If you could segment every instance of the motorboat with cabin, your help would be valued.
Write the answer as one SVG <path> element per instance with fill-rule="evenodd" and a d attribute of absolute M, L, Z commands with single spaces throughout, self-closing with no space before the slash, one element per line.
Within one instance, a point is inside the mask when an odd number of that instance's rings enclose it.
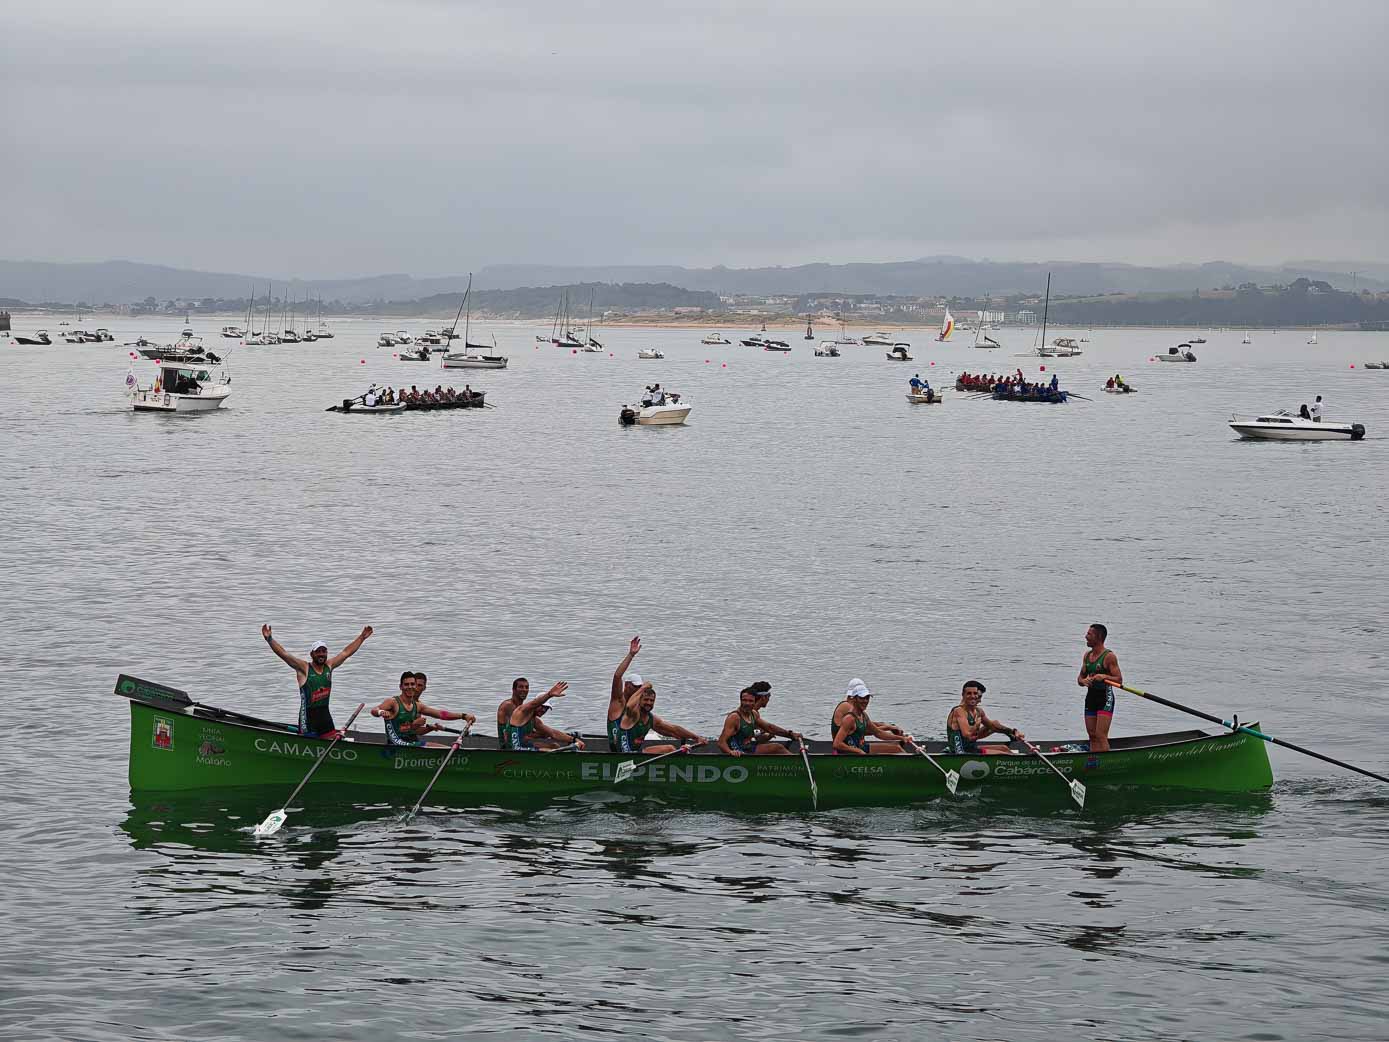
<path fill-rule="evenodd" d="M 397 344 L 411 344 L 413 340 L 412 336 L 403 330 L 399 330 L 394 333 L 394 338 Z"/>
<path fill-rule="evenodd" d="M 224 338 L 233 339 L 241 339 L 245 337 L 245 332 L 240 327 L 233 325 L 221 327 L 220 335 Z"/>
<path fill-rule="evenodd" d="M 886 353 L 886 359 L 894 361 L 901 361 L 905 362 L 914 360 L 914 356 L 909 353 L 906 345 L 898 344 Z"/>
<path fill-rule="evenodd" d="M 653 360 L 666 358 L 665 354 L 658 348 L 645 348 L 638 351 L 637 355 L 638 359 L 646 359 Z"/>
<path fill-rule="evenodd" d="M 759 334 L 754 334 L 744 339 L 740 340 L 741 345 L 747 347 L 764 347 L 767 341 Z"/>
<path fill-rule="evenodd" d="M 822 341 L 814 350 L 813 354 L 817 357 L 841 357 L 841 353 L 837 345 L 830 341 Z"/>
<path fill-rule="evenodd" d="M 787 353 L 791 351 L 790 345 L 786 342 L 768 338 L 763 341 L 763 350 L 768 352 Z"/>
<path fill-rule="evenodd" d="M 208 412 L 222 407 L 231 392 L 229 374 L 214 365 L 179 363 L 161 363 L 150 385 L 142 387 L 132 368 L 126 379 L 127 392 L 131 398 L 133 411 L 176 413 Z"/>
<path fill-rule="evenodd" d="M 392 333 L 381 333 L 378 339 L 377 347 L 392 347 L 396 346 L 400 343 Z"/>
<path fill-rule="evenodd" d="M 711 332 L 701 339 L 700 343 L 707 346 L 726 346 L 731 344 L 731 341 L 723 337 L 719 332 Z"/>
<path fill-rule="evenodd" d="M 1280 410 L 1274 413 L 1245 418 L 1233 416 L 1228 425 L 1243 439 L 1260 440 L 1315 441 L 1336 440 L 1362 440 L 1365 435 L 1364 425 L 1357 423 L 1338 423 L 1315 420 Z"/>
<path fill-rule="evenodd" d="M 426 362 L 431 361 L 432 357 L 430 350 L 426 345 L 408 350 L 402 350 L 398 352 L 396 357 L 403 362 Z"/>
<path fill-rule="evenodd" d="M 1189 362 L 1193 363 L 1197 361 L 1197 356 L 1192 352 L 1190 343 L 1183 343 L 1173 347 L 1169 348 L 1167 352 L 1155 356 L 1158 361 L 1165 362 Z"/>
<path fill-rule="evenodd" d="M 15 342 L 20 345 L 39 346 L 52 346 L 52 341 L 46 329 L 40 329 L 31 337 L 17 335 L 13 338 Z"/>
<path fill-rule="evenodd" d="M 644 425 L 663 426 L 684 424 L 692 407 L 684 403 L 680 394 L 662 389 L 658 384 L 646 388 L 639 406 L 624 405 L 619 412 L 619 423 L 623 426 Z"/>
<path fill-rule="evenodd" d="M 204 349 L 200 337 L 185 337 L 172 345 L 157 345 L 148 342 L 137 348 L 139 355 L 145 358 L 163 363 L 185 364 L 202 366 L 219 365 L 222 360 L 218 355 Z"/>
<path fill-rule="evenodd" d="M 106 327 L 98 327 L 93 333 L 88 335 L 91 337 L 91 342 L 114 342 L 114 337 Z"/>
<path fill-rule="evenodd" d="M 1057 337 L 1052 340 L 1053 357 L 1073 357 L 1082 355 L 1083 350 L 1074 338 L 1068 337 Z"/>

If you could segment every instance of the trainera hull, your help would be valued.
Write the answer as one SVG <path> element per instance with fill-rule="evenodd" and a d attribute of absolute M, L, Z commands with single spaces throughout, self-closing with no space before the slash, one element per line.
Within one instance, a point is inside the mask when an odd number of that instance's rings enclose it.
<path fill-rule="evenodd" d="M 123 675 L 116 690 L 131 700 L 129 782 L 134 790 L 173 791 L 269 786 L 291 789 L 330 743 L 297 735 L 291 727 L 167 700 L 150 693 L 165 689 Z M 1273 781 L 1264 743 L 1247 735 L 1187 732 L 1118 741 L 1149 744 L 1097 754 L 1060 754 L 1049 758 L 1069 777 L 1079 778 L 1090 788 L 1133 787 L 1230 793 L 1265 790 Z M 608 752 L 605 739 L 594 737 L 588 752 L 520 753 L 496 749 L 495 738 L 472 738 L 448 763 L 430 799 L 502 801 L 581 796 L 613 791 L 618 764 L 647 757 Z M 805 766 L 799 756 L 730 756 L 700 751 L 639 768 L 620 788 L 626 795 L 653 795 L 726 807 L 747 806 L 807 809 L 811 801 Z M 945 795 L 944 776 L 920 756 L 845 757 L 828 754 L 829 743 L 811 743 L 810 763 L 818 786 L 819 806 L 888 806 L 914 803 Z M 444 744 L 402 749 L 385 746 L 380 732 L 367 731 L 335 745 L 313 782 L 419 794 L 430 780 L 448 749 Z M 1057 800 L 1067 800 L 1067 791 L 1036 756 L 946 756 L 940 743 L 926 745 L 942 766 L 960 772 L 962 788 L 982 788 L 1035 798 L 1054 783 Z"/>

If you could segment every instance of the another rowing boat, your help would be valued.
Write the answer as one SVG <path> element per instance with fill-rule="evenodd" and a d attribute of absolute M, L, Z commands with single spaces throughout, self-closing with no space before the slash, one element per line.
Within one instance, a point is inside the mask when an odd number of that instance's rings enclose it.
<path fill-rule="evenodd" d="M 623 792 L 697 801 L 726 808 L 742 805 L 805 809 L 811 804 L 806 767 L 799 757 L 725 756 L 711 746 L 643 767 L 649 756 L 615 753 L 602 736 L 586 737 L 588 751 L 547 754 L 499 750 L 495 738 L 469 736 L 449 762 L 432 792 L 441 799 L 502 801 L 573 797 L 612 789 L 619 764 L 632 760 L 638 767 Z M 129 784 L 136 791 L 181 791 L 266 786 L 288 790 L 329 746 L 329 741 L 300 736 L 293 725 L 263 720 L 192 701 L 185 692 L 121 674 L 114 690 L 130 704 Z M 1273 779 L 1264 742 L 1247 734 L 1188 731 L 1112 739 L 1110 752 L 1089 753 L 1082 742 L 1053 741 L 1037 743 L 1066 777 L 1081 779 L 1090 790 L 1109 788 L 1200 791 L 1221 793 L 1267 790 Z M 901 755 L 837 756 L 829 742 L 808 742 L 808 764 L 817 785 L 819 807 L 906 805 L 944 795 L 945 776 L 923 757 Z M 333 748 L 313 784 L 349 785 L 377 791 L 399 790 L 417 797 L 447 754 L 448 744 L 391 748 L 380 732 L 353 731 Z M 962 787 L 974 787 L 1035 799 L 1055 780 L 1049 767 L 1035 756 L 976 756 L 947 754 L 941 741 L 923 744 L 943 769 L 959 772 Z M 1054 785 L 1058 801 L 1068 798 L 1065 786 Z"/>

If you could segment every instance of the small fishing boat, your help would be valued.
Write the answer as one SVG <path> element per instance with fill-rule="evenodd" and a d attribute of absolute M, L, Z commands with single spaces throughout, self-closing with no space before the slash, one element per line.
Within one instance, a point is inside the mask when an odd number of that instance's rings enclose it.
<path fill-rule="evenodd" d="M 898 345 L 890 351 L 886 353 L 886 359 L 896 361 L 910 361 L 914 360 L 914 356 L 909 353 L 905 345 Z"/>
<path fill-rule="evenodd" d="M 841 353 L 837 345 L 829 341 L 822 341 L 813 351 L 814 356 L 819 357 L 841 357 Z"/>
<path fill-rule="evenodd" d="M 413 343 L 413 337 L 403 330 L 395 331 L 394 337 L 396 344 L 409 344 Z"/>
<path fill-rule="evenodd" d="M 1357 423 L 1339 423 L 1311 420 L 1281 410 L 1277 412 L 1243 419 L 1233 415 L 1229 425 L 1242 439 L 1261 440 L 1321 441 L 1330 440 L 1362 440 L 1366 434 L 1364 426 Z"/>
<path fill-rule="evenodd" d="M 926 404 L 930 405 L 943 404 L 944 398 L 943 393 L 933 390 L 924 393 L 908 392 L 906 395 L 907 400 L 914 404 Z"/>
<path fill-rule="evenodd" d="M 132 369 L 126 376 L 126 393 L 131 397 L 133 411 L 180 413 L 208 412 L 222 407 L 231 392 L 229 375 L 213 366 L 178 363 L 162 363 L 150 386 L 141 386 Z"/>
<path fill-rule="evenodd" d="M 1383 362 L 1367 362 L 1363 364 L 1363 368 L 1370 369 L 1389 369 L 1389 361 L 1385 361 Z"/>
<path fill-rule="evenodd" d="M 92 342 L 114 342 L 114 337 L 106 327 L 99 327 L 91 334 Z"/>
<path fill-rule="evenodd" d="M 871 754 L 851 759 L 835 755 L 829 741 L 806 741 L 808 768 L 797 756 L 725 756 L 712 744 L 657 762 L 650 754 L 614 752 L 605 736 L 584 736 L 587 749 L 550 755 L 499 749 L 494 736 L 465 736 L 432 790 L 431 800 L 507 802 L 611 793 L 620 766 L 631 760 L 637 769 L 621 787 L 624 794 L 694 802 L 726 810 L 742 806 L 797 811 L 818 807 L 911 805 L 946 796 L 944 770 L 958 773 L 960 789 L 976 788 L 1023 802 L 1068 800 L 1068 787 L 1035 755 L 965 755 L 948 753 L 943 742 L 922 743 L 940 769 L 921 756 Z M 281 800 L 322 757 L 322 763 L 298 803 L 312 809 L 315 790 L 342 785 L 408 802 L 418 797 L 438 771 L 452 741 L 427 740 L 420 747 L 389 747 L 382 729 L 352 730 L 339 742 L 301 736 L 294 725 L 266 720 L 192 700 L 184 691 L 121 674 L 114 691 L 129 703 L 128 784 L 138 792 L 166 792 L 261 787 Z M 1086 740 L 1051 740 L 1036 743 L 1065 778 L 1082 781 L 1096 803 L 1108 789 L 1125 804 L 1145 793 L 1261 793 L 1274 783 L 1265 743 L 1245 732 L 1188 730 L 1111 739 L 1108 752 L 1090 752 Z"/>
<path fill-rule="evenodd" d="M 682 401 L 682 397 L 676 393 L 648 388 L 640 406 L 623 405 L 619 414 L 619 423 L 623 426 L 644 425 L 663 426 L 684 424 L 692 407 Z"/>
<path fill-rule="evenodd" d="M 1208 343 L 1206 339 L 1202 337 L 1194 337 L 1189 340 L 1189 344 L 1203 344 Z"/>
<path fill-rule="evenodd" d="M 637 355 L 638 359 L 664 359 L 666 356 L 659 348 L 647 348 L 638 350 Z"/>
<path fill-rule="evenodd" d="M 1175 347 L 1169 348 L 1166 353 L 1155 356 L 1157 361 L 1166 362 L 1197 362 L 1197 357 L 1191 350 L 1190 343 L 1183 343 Z"/>
<path fill-rule="evenodd" d="M 701 339 L 700 343 L 707 346 L 723 346 L 730 345 L 731 341 L 716 332 L 711 332 Z"/>
<path fill-rule="evenodd" d="M 390 347 L 397 346 L 399 342 L 392 333 L 381 333 L 378 339 L 378 347 Z"/>

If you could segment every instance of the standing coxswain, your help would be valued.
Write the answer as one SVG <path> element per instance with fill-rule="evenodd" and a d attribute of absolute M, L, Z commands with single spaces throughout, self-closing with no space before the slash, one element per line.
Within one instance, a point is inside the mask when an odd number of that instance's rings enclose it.
<path fill-rule="evenodd" d="M 263 637 L 274 653 L 295 671 L 300 694 L 298 732 L 306 737 L 335 738 L 339 735 L 332 718 L 329 705 L 333 671 L 353 655 L 373 632 L 372 626 L 365 626 L 356 638 L 335 656 L 329 657 L 327 644 L 319 640 L 311 646 L 308 661 L 289 654 L 274 637 L 270 624 L 263 624 L 261 631 Z"/>
<path fill-rule="evenodd" d="M 1084 718 L 1092 752 L 1109 751 L 1109 735 L 1115 704 L 1113 686 L 1123 686 L 1123 678 L 1115 653 L 1106 647 L 1107 629 L 1102 623 L 1092 623 L 1084 635 L 1088 650 L 1083 656 L 1076 684 L 1086 688 Z"/>
<path fill-rule="evenodd" d="M 383 719 L 388 746 L 420 746 L 424 744 L 424 737 L 428 732 L 440 729 L 439 725 L 430 723 L 429 718 L 441 720 L 464 720 L 470 727 L 477 719 L 470 714 L 453 712 L 431 707 L 419 700 L 427 681 L 423 674 L 407 671 L 401 674 L 399 694 L 388 698 L 371 710 L 372 715 Z"/>
<path fill-rule="evenodd" d="M 910 740 L 910 736 L 894 725 L 876 723 L 868 716 L 868 705 L 872 694 L 862 679 L 852 678 L 843 698 L 832 713 L 831 731 L 834 753 L 842 755 L 898 754 L 905 752 L 901 742 Z M 869 745 L 868 736 L 879 738 L 883 741 Z"/>

